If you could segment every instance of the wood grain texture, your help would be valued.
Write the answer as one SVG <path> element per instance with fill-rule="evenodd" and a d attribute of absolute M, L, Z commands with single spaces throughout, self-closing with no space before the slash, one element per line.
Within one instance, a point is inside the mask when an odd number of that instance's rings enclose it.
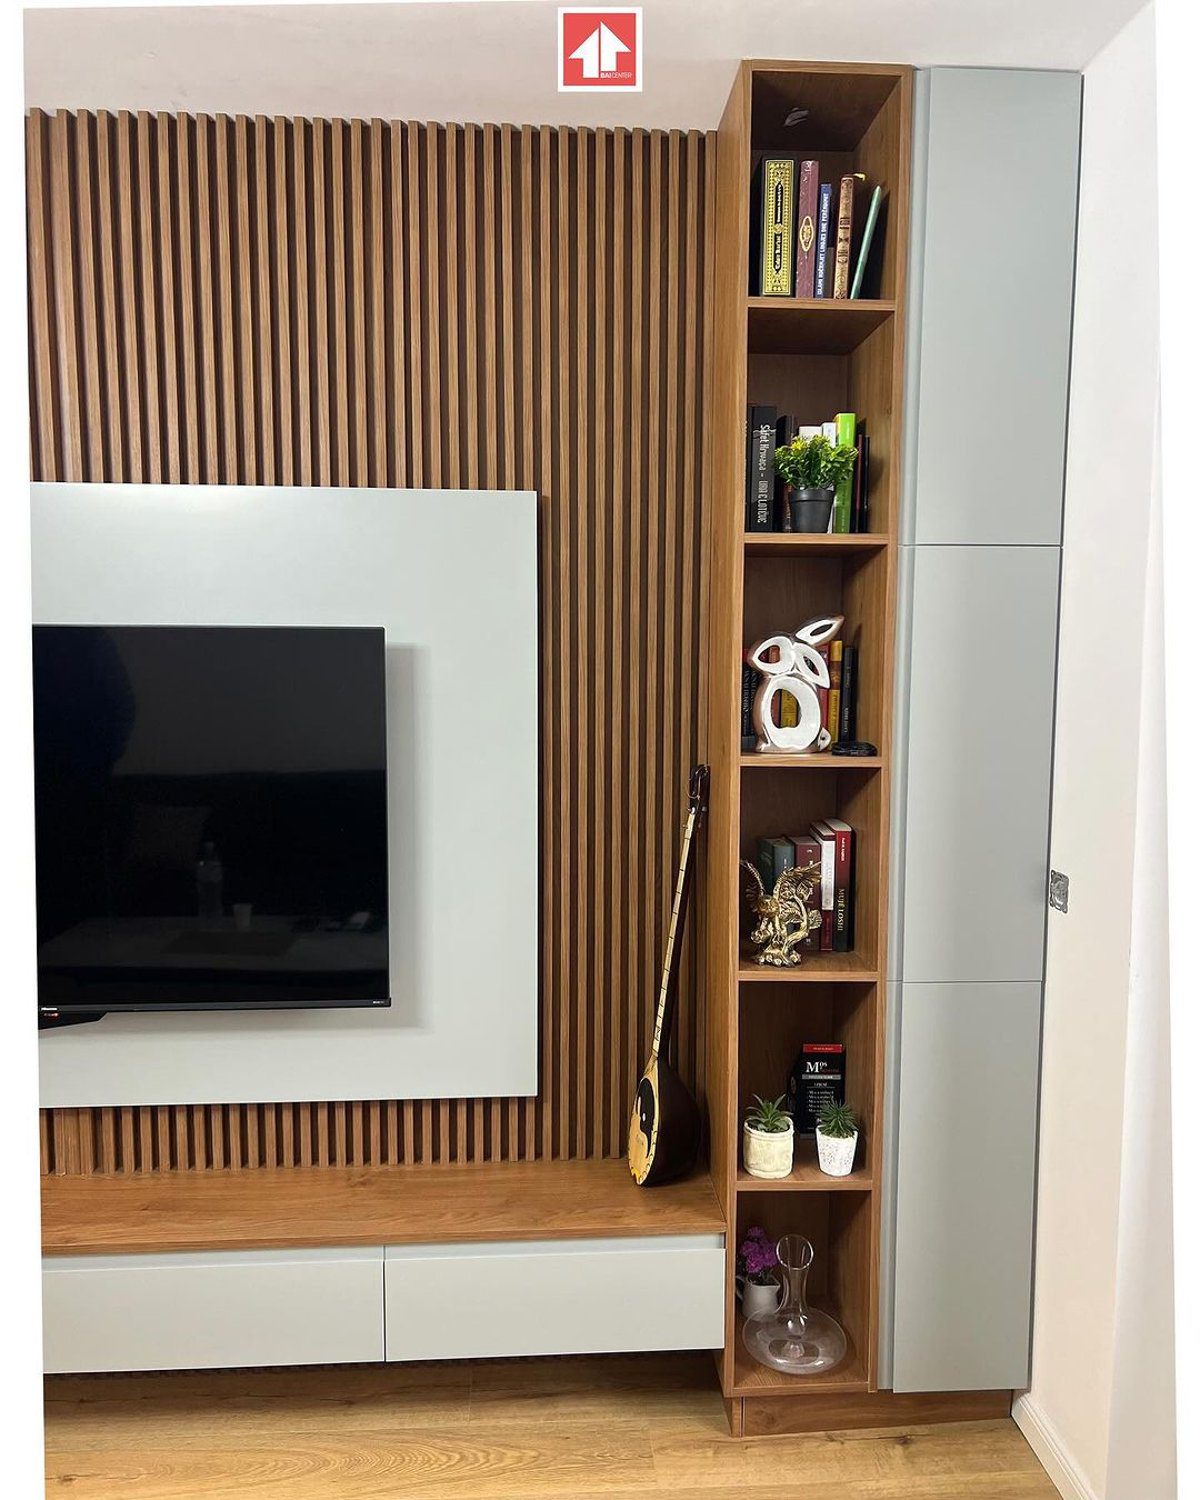
<path fill-rule="evenodd" d="M 714 1101 L 712 1171 L 730 1223 L 727 1337 L 721 1368 L 724 1394 L 801 1402 L 825 1391 L 870 1393 L 877 1381 L 879 1242 L 886 952 L 889 802 L 906 261 L 910 189 L 911 71 L 901 66 L 750 61 L 739 69 L 716 139 L 715 367 L 723 376 L 712 403 L 712 511 L 707 529 L 710 593 L 707 695 L 713 812 L 708 886 L 709 1088 Z M 763 151 L 782 146 L 818 157 L 824 178 L 859 170 L 888 193 L 878 299 L 860 303 L 762 299 L 747 294 L 749 173 Z M 768 404 L 804 423 L 822 422 L 841 409 L 859 413 L 872 437 L 871 537 L 837 538 L 747 538 L 742 498 L 746 402 Z M 846 616 L 842 634 L 860 649 L 856 732 L 879 748 L 870 761 L 752 757 L 740 753 L 738 720 L 743 649 L 826 612 Z M 830 814 L 842 816 L 855 828 L 854 952 L 812 955 L 787 976 L 754 965 L 740 950 L 738 856 L 753 858 L 759 837 L 793 833 Z M 828 1035 L 844 1040 L 852 1059 L 849 1100 L 859 1115 L 863 1135 L 855 1178 L 831 1188 L 802 1150 L 792 1176 L 777 1184 L 756 1182 L 737 1170 L 740 1119 L 753 1094 L 778 1095 L 802 1040 Z M 806 1233 L 815 1246 L 813 1290 L 825 1297 L 847 1331 L 850 1353 L 840 1367 L 817 1380 L 765 1370 L 743 1351 L 731 1287 L 737 1241 L 754 1222 L 776 1233 Z M 798 106 L 806 116 L 786 133 L 781 121 Z"/>
<path fill-rule="evenodd" d="M 48 1176 L 42 1181 L 42 1235 L 45 1254 L 88 1254 L 486 1241 L 723 1232 L 725 1222 L 706 1174 L 644 1192 L 633 1183 L 624 1160 L 577 1161 L 384 1168 L 320 1167 L 271 1171 Z"/>
<path fill-rule="evenodd" d="M 712 144 L 703 134 L 294 119 L 30 112 L 27 122 L 32 477 L 74 481 L 518 487 L 540 492 L 542 907 L 540 1091 L 535 1099 L 326 1103 L 50 1112 L 43 1122 L 43 1171 L 128 1173 L 318 1165 L 433 1164 L 619 1156 L 637 1063 L 647 1043 L 689 768 L 700 753 L 701 542 L 708 376 L 705 307 L 711 299 Z M 705 1049 L 689 942 L 678 1050 L 683 1077 L 703 1097 Z"/>
<path fill-rule="evenodd" d="M 907 1412 L 898 1431 L 866 1433 L 848 1430 L 763 1441 L 731 1439 L 709 1355 L 672 1354 L 310 1369 L 50 1378 L 46 1383 L 47 1494 L 83 1500 L 195 1500 L 199 1496 L 252 1494 L 259 1500 L 402 1500 L 406 1497 L 570 1500 L 668 1494 L 675 1500 L 780 1500 L 803 1493 L 807 1500 L 925 1500 L 1055 1500 L 1056 1492 L 1011 1419 L 928 1425 L 930 1418 Z M 836 1422 L 839 1405 L 819 1397 L 815 1405 L 827 1422 Z M 774 1402 L 768 1420 L 780 1420 L 790 1403 Z M 847 1430 L 856 1426 L 857 1405 L 847 1407 Z"/>

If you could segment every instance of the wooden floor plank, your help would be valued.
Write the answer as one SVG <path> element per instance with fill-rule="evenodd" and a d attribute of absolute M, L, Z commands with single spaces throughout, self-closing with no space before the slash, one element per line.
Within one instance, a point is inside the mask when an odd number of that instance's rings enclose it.
<path fill-rule="evenodd" d="M 87 1500 L 515 1500 L 594 1500 L 668 1494 L 677 1500 L 891 1500 L 1055 1500 L 1055 1491 L 1011 1420 L 911 1428 L 902 1433 L 845 1432 L 741 1440 L 729 1438 L 710 1354 L 667 1354 L 465 1363 L 49 1378 L 46 1383 L 47 1495 Z"/>

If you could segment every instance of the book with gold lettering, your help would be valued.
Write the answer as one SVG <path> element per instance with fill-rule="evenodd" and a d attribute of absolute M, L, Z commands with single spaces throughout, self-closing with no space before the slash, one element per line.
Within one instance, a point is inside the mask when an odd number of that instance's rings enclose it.
<path fill-rule="evenodd" d="M 851 252 L 856 220 L 856 203 L 866 181 L 864 173 L 852 173 L 841 176 L 839 188 L 833 286 L 833 298 L 844 299 L 849 297 Z"/>
<path fill-rule="evenodd" d="M 750 290 L 752 295 L 790 297 L 794 295 L 795 265 L 795 203 L 797 164 L 795 156 L 783 154 L 768 154 L 763 157 L 755 174 L 752 199 Z"/>

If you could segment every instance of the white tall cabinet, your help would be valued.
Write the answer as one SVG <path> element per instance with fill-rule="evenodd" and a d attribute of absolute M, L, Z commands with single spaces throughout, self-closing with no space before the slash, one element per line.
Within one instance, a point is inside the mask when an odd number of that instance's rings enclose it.
<path fill-rule="evenodd" d="M 1036 1133 L 1059 578 L 1082 80 L 1074 73 L 935 68 L 917 74 L 899 634 L 889 998 L 888 1150 L 884 1221 L 880 1380 L 900 1391 L 1020 1388 L 1028 1378 Z"/>

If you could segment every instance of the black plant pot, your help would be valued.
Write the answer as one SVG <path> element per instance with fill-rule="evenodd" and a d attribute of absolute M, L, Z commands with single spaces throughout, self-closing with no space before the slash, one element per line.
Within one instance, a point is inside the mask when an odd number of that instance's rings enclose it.
<path fill-rule="evenodd" d="M 821 488 L 794 488 L 788 493 L 792 532 L 811 533 L 823 533 L 828 530 L 834 499 L 834 490 Z"/>

